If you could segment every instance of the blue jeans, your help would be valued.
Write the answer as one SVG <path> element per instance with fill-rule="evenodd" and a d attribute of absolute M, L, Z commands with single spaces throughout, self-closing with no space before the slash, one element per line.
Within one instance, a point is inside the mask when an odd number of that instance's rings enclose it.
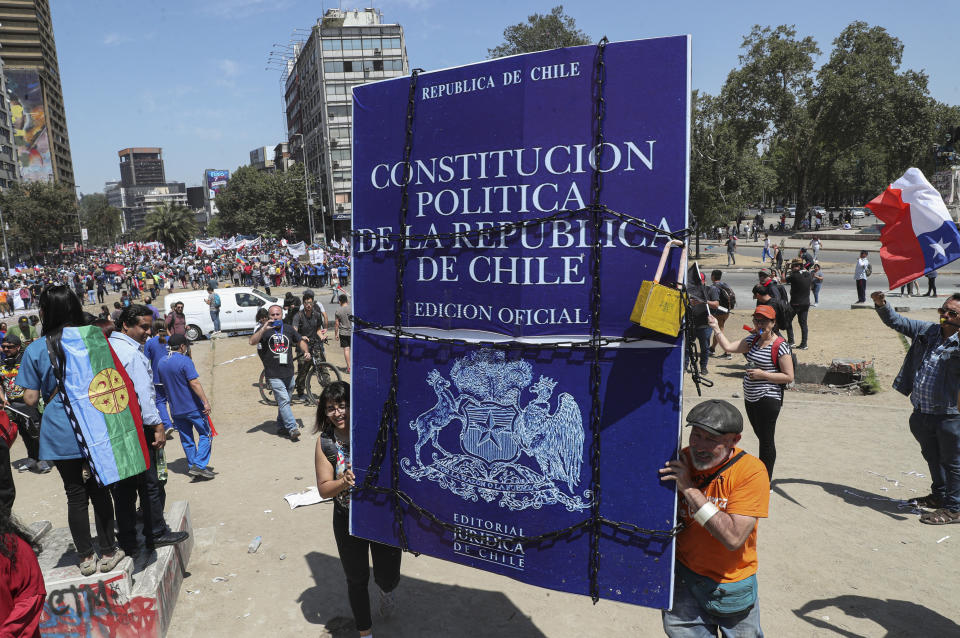
<path fill-rule="evenodd" d="M 204 470 L 209 462 L 211 454 L 211 429 L 206 415 L 199 411 L 194 411 L 186 414 L 174 416 L 173 422 L 180 436 L 181 442 L 188 464 Z M 198 433 L 198 439 L 194 439 L 194 429 Z"/>
<path fill-rule="evenodd" d="M 160 384 L 155 384 L 155 403 L 160 415 L 160 418 L 165 430 L 167 430 L 173 427 L 168 407 L 168 399 L 165 393 L 164 385 Z"/>
<path fill-rule="evenodd" d="M 763 638 L 764 634 L 760 626 L 759 615 L 759 602 L 742 614 L 731 616 L 716 616 L 708 613 L 700 605 L 677 573 L 675 579 L 673 605 L 672 609 L 662 611 L 663 628 L 669 638 L 717 638 L 718 629 L 722 638 Z"/>
<path fill-rule="evenodd" d="M 709 325 L 695 328 L 700 352 L 700 368 L 701 372 L 706 371 L 710 354 L 709 353 L 709 348 L 713 330 Z"/>
<path fill-rule="evenodd" d="M 210 310 L 210 316 L 214 327 L 214 331 L 219 332 L 221 329 L 219 314 L 220 314 L 219 310 L 214 311 Z"/>
<path fill-rule="evenodd" d="M 909 420 L 911 433 L 920 445 L 922 455 L 927 463 L 932 481 L 931 492 L 940 497 L 943 507 L 954 512 L 960 512 L 960 415 L 948 414 L 929 415 L 914 411 Z"/>
<path fill-rule="evenodd" d="M 812 287 L 812 291 L 814 298 L 814 303 L 817 304 L 819 303 L 819 294 L 823 283 L 815 283 Z"/>
<path fill-rule="evenodd" d="M 291 396 L 294 389 L 295 381 L 295 377 L 291 375 L 290 377 L 282 378 L 267 378 L 271 386 L 278 405 L 278 416 L 277 421 L 279 425 L 292 432 L 297 430 L 297 425 L 291 407 Z"/>

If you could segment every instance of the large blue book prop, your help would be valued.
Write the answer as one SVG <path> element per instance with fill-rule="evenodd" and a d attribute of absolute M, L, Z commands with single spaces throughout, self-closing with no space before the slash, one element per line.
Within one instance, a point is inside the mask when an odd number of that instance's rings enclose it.
<path fill-rule="evenodd" d="M 674 37 L 545 51 L 354 87 L 353 219 L 355 315 L 352 423 L 353 463 L 359 486 L 351 505 L 351 533 L 549 588 L 660 608 L 671 606 L 676 491 L 658 480 L 657 470 L 675 454 L 679 435 L 684 340 L 647 331 L 628 321 L 642 280 L 651 279 L 670 236 L 683 238 L 686 227 L 689 112 L 689 37 Z M 664 281 L 675 281 L 679 251 L 674 251 Z"/>

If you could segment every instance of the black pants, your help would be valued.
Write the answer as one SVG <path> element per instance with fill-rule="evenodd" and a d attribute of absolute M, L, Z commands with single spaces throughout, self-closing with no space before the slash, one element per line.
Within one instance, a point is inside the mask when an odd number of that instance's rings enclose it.
<path fill-rule="evenodd" d="M 795 314 L 795 318 L 798 320 L 801 331 L 801 346 L 806 346 L 808 337 L 808 326 L 807 322 L 810 305 L 791 305 Z M 787 338 L 790 343 L 794 343 L 794 339 L 793 320 L 791 320 L 787 330 Z"/>
<path fill-rule="evenodd" d="M 10 460 L 10 451 L 8 445 L 4 440 L 0 439 L 0 510 L 5 510 L 5 516 L 11 512 L 15 498 L 16 492 Z"/>
<path fill-rule="evenodd" d="M 157 479 L 156 460 L 156 449 L 150 445 L 150 468 L 139 474 L 120 481 L 112 486 L 116 514 L 119 544 L 127 555 L 135 555 L 139 544 L 136 526 L 136 504 L 139 497 L 143 519 L 143 533 L 147 546 L 151 544 L 154 539 L 165 534 L 169 529 L 163 516 L 165 504 L 165 490 L 163 484 Z M 153 442 L 153 428 L 145 428 L 147 442 Z"/>
<path fill-rule="evenodd" d="M 67 498 L 68 514 L 68 523 L 76 550 L 81 557 L 86 557 L 94 552 L 90 531 L 88 502 L 93 504 L 95 523 L 98 536 L 98 542 L 101 554 L 110 553 L 116 548 L 116 540 L 114 532 L 114 511 L 109 488 L 98 486 L 95 479 L 83 480 L 82 473 L 83 459 L 70 459 L 53 461 L 63 482 Z"/>
<path fill-rule="evenodd" d="M 28 457 L 34 461 L 39 461 L 39 437 L 30 435 L 27 427 L 23 424 L 27 419 L 19 414 L 11 413 L 11 420 L 17 424 L 20 436 L 26 448 Z M 29 406 L 19 401 L 11 401 L 11 407 L 30 416 L 35 424 L 39 424 L 41 420 L 41 416 L 36 406 Z"/>
<path fill-rule="evenodd" d="M 926 295 L 931 296 L 937 296 L 936 282 L 936 278 L 932 278 L 928 277 L 928 290 Z"/>
<path fill-rule="evenodd" d="M 858 303 L 865 303 L 866 299 L 866 291 L 867 279 L 857 279 L 856 283 L 858 298 Z"/>
<path fill-rule="evenodd" d="M 759 441 L 758 457 L 763 463 L 768 471 L 768 475 L 771 480 L 776 457 L 775 434 L 776 423 L 782 404 L 782 400 L 769 397 L 764 397 L 755 402 L 745 401 L 745 410 L 749 421 Z"/>
<path fill-rule="evenodd" d="M 368 590 L 369 572 L 368 549 L 373 561 L 374 580 L 383 591 L 389 592 L 396 588 L 400 580 L 401 549 L 349 535 L 348 511 L 338 505 L 334 505 L 333 529 L 342 566 L 346 577 L 348 589 L 348 598 L 358 631 L 364 631 L 372 627 L 372 623 Z"/>

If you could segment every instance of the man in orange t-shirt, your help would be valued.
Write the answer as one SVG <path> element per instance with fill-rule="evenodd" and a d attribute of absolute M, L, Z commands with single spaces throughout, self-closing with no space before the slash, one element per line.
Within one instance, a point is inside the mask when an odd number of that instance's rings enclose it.
<path fill-rule="evenodd" d="M 743 419 L 738 409 L 725 400 L 708 400 L 696 406 L 687 414 L 687 425 L 692 426 L 688 447 L 682 450 L 678 460 L 669 461 L 660 471 L 661 480 L 675 480 L 679 496 L 678 517 L 683 526 L 676 539 L 676 568 L 672 609 L 663 612 L 664 630 L 672 638 L 690 638 L 723 635 L 762 637 L 756 591 L 758 518 L 767 518 L 770 486 L 766 469 L 760 460 L 736 447 L 741 438 Z"/>

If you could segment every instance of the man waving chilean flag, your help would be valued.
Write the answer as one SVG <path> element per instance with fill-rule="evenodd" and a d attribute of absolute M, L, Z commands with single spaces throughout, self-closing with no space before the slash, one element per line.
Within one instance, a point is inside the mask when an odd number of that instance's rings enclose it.
<path fill-rule="evenodd" d="M 952 220 L 940 194 L 927 180 L 918 168 L 909 168 L 903 175 L 867 205 L 884 224 L 881 234 L 881 248 L 880 253 L 890 290 L 903 285 L 960 258 L 960 233 Z"/>

